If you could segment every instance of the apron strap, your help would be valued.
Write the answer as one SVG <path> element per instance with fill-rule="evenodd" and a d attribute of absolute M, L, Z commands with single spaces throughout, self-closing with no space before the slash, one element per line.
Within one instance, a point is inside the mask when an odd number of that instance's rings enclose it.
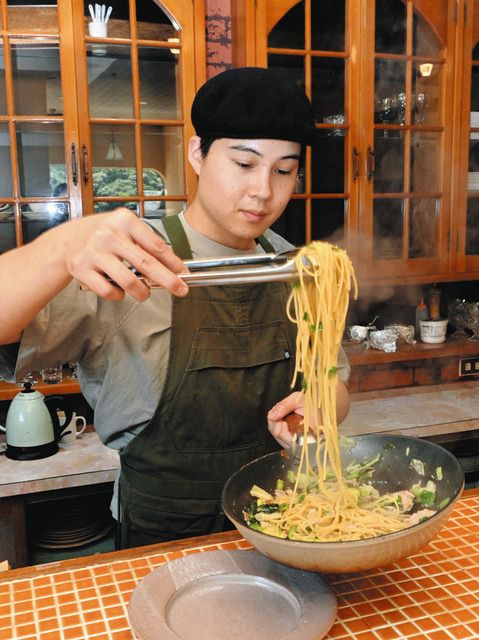
<path fill-rule="evenodd" d="M 276 253 L 276 251 L 273 246 L 266 238 L 263 234 L 257 238 L 257 243 L 263 248 L 266 253 Z"/>
<path fill-rule="evenodd" d="M 189 260 L 193 258 L 190 246 L 185 232 L 179 216 L 177 215 L 165 216 L 162 220 L 162 222 L 172 245 L 172 248 L 175 254 L 183 260 Z"/>
<path fill-rule="evenodd" d="M 178 214 L 165 217 L 161 220 L 163 224 L 172 246 L 174 253 L 183 260 L 188 260 L 193 258 L 190 246 L 182 224 Z M 272 244 L 268 241 L 264 235 L 260 235 L 256 240 L 266 253 L 275 253 L 275 250 Z"/>

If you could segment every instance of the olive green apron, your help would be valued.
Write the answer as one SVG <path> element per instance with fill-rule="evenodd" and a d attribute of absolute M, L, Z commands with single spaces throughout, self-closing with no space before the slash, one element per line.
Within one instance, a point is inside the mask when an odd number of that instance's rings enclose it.
<path fill-rule="evenodd" d="M 150 422 L 121 452 L 121 488 L 122 520 L 127 530 L 145 534 L 144 543 L 214 533 L 223 529 L 225 519 L 221 507 L 221 492 L 226 479 L 241 466 L 280 447 L 267 430 L 266 414 L 275 403 L 289 394 L 293 371 L 294 326 L 286 317 L 285 308 L 289 287 L 284 283 L 201 287 L 191 288 L 186 298 L 173 298 L 170 354 L 164 389 L 158 406 Z M 175 252 L 184 259 L 191 258 L 191 252 L 180 219 L 176 216 L 165 220 L 165 227 Z M 268 252 L 275 250 L 263 236 L 259 241 Z"/>

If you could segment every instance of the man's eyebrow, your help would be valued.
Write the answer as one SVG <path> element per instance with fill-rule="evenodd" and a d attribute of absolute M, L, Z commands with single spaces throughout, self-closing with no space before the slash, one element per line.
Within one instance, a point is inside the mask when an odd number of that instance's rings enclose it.
<path fill-rule="evenodd" d="M 263 157 L 261 153 L 255 149 L 246 145 L 240 144 L 231 145 L 229 148 L 241 151 L 251 152 L 258 156 Z M 300 154 L 290 154 L 279 158 L 282 160 L 290 159 L 295 160 L 300 160 Z"/>

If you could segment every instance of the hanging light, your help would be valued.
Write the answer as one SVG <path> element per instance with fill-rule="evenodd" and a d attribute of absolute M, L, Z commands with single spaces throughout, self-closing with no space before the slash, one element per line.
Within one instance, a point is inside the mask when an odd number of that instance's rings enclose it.
<path fill-rule="evenodd" d="M 419 67 L 420 75 L 424 77 L 428 77 L 430 76 L 433 69 L 433 64 L 431 63 L 423 63 L 419 65 Z"/>
<path fill-rule="evenodd" d="M 112 129 L 111 136 L 111 140 L 108 147 L 106 158 L 108 160 L 121 160 L 123 157 L 121 150 L 118 144 L 115 139 L 114 134 Z"/>

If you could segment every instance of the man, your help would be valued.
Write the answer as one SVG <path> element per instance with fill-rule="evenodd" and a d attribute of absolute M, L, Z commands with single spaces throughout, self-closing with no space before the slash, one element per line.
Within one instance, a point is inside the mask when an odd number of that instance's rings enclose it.
<path fill-rule="evenodd" d="M 121 546 L 133 546 L 223 530 L 226 525 L 219 500 L 225 480 L 240 466 L 278 447 L 267 427 L 282 444 L 291 441 L 283 418 L 293 410 L 301 411 L 302 393 L 290 393 L 294 357 L 294 327 L 286 318 L 285 307 L 290 287 L 284 283 L 190 288 L 185 296 L 185 286 L 176 275 L 183 266 L 166 245 L 181 259 L 215 257 L 286 250 L 293 247 L 269 229 L 285 209 L 294 188 L 303 146 L 314 143 L 316 132 L 311 107 L 304 93 L 295 86 L 281 81 L 273 70 L 246 67 L 225 72 L 205 83 L 192 104 L 192 120 L 196 133 L 189 142 L 189 160 L 198 176 L 197 194 L 184 213 L 156 222 L 156 233 L 124 210 L 64 225 L 50 232 L 50 250 L 61 242 L 60 257 L 47 259 L 48 238 L 22 248 L 22 256 L 3 256 L 8 275 L 26 302 L 9 299 L 10 330 L 4 333 L 3 342 L 14 342 L 23 330 L 21 342 L 3 349 L 3 373 L 20 377 L 27 371 L 58 362 L 78 361 L 78 375 L 83 394 L 95 410 L 95 428 L 104 443 L 120 450 Z M 122 258 L 165 287 L 148 293 L 122 262 Z M 338 383 L 338 418 L 345 418 L 349 404 L 346 386 Z M 76 277 L 102 297 L 79 290 Z M 347 380 L 348 366 L 340 362 L 340 377 Z M 104 273 L 115 280 L 117 287 L 105 281 Z M 46 264 L 34 257 L 39 250 Z M 43 277 L 48 283 L 43 291 Z"/>

